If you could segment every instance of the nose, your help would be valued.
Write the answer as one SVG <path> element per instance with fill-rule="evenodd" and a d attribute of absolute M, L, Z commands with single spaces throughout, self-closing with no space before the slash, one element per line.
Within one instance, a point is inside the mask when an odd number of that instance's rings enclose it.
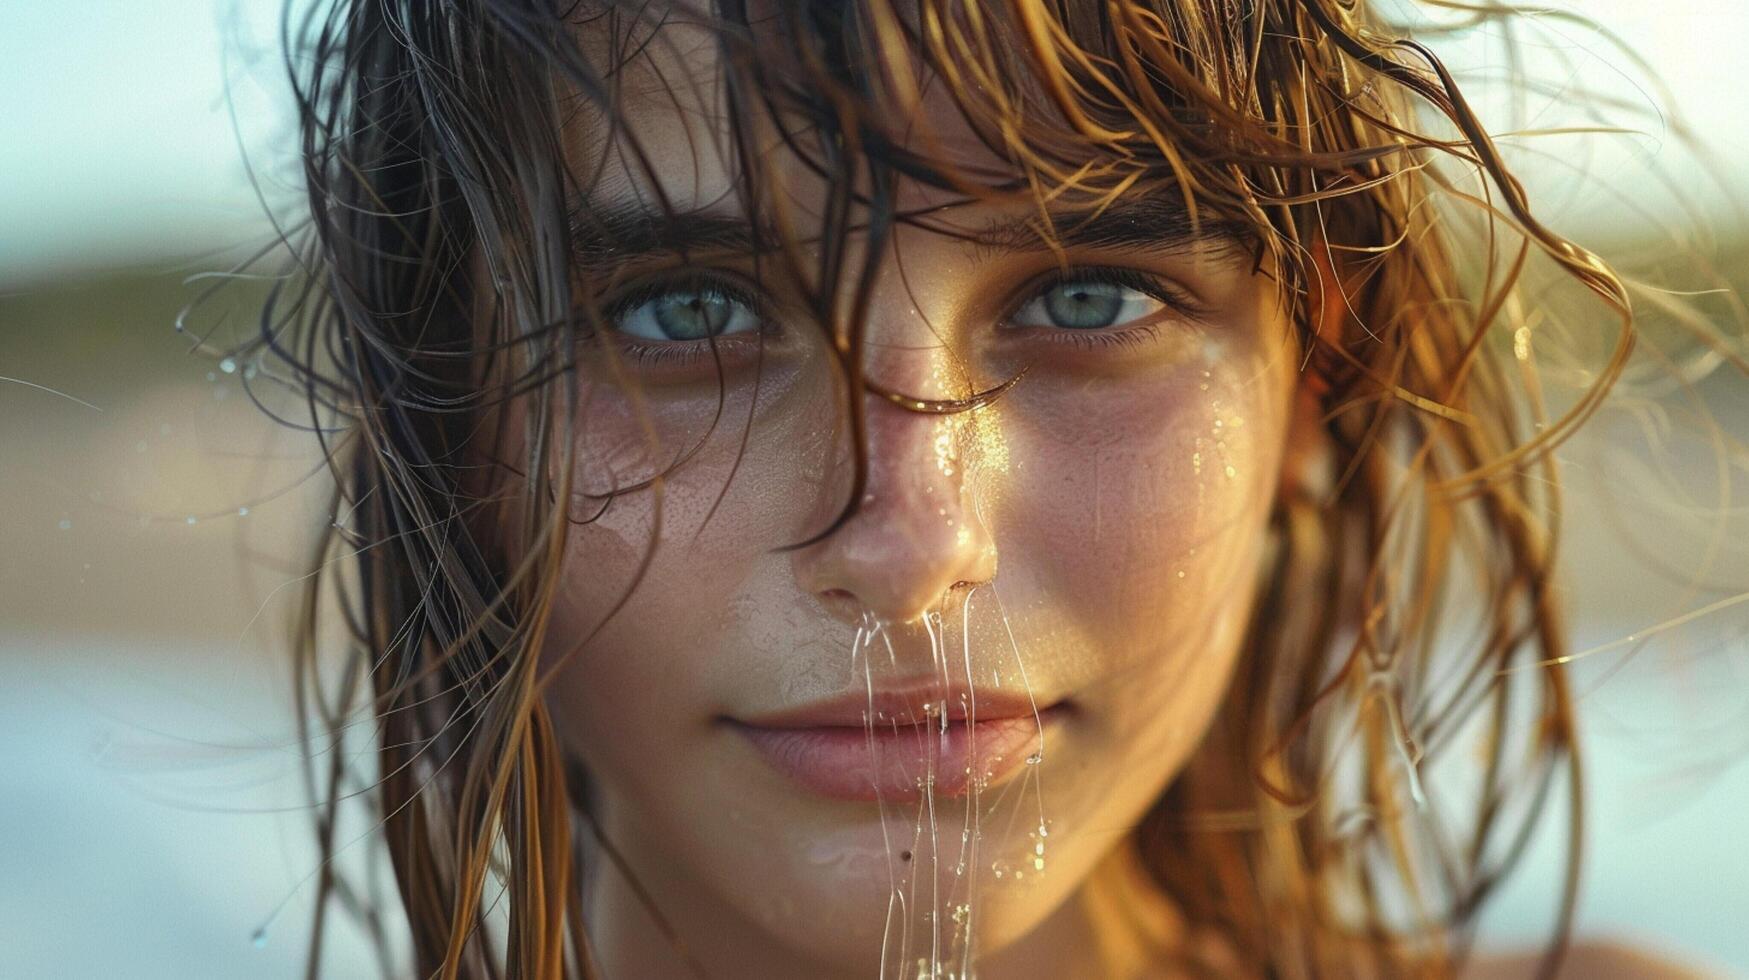
<path fill-rule="evenodd" d="M 836 617 L 855 623 L 864 611 L 890 623 L 906 623 L 920 618 L 956 587 L 986 583 L 995 576 L 998 550 L 974 503 L 977 477 L 967 473 L 966 435 L 973 425 L 969 413 L 933 414 L 902 407 L 875 392 L 865 395 L 866 484 L 856 513 L 831 535 L 791 554 L 798 585 L 815 595 Z M 889 390 L 928 400 L 964 397 L 963 385 L 943 381 L 953 376 L 943 349 L 937 347 L 868 355 L 866 375 Z M 839 491 L 824 495 L 831 511 L 820 516 L 826 521 L 836 517 L 850 487 L 851 461 L 844 459 L 829 482 Z"/>

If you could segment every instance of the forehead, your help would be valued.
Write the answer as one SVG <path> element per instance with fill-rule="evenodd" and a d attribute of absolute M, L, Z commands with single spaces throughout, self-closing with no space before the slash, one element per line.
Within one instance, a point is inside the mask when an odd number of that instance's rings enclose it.
<path fill-rule="evenodd" d="M 1026 69 L 1013 78 L 983 79 L 959 64 L 932 70 L 899 31 L 895 45 L 857 54 L 883 97 L 857 100 L 847 109 L 806 86 L 806 76 L 793 63 L 821 52 L 796 50 L 767 11 L 748 32 L 725 34 L 714 19 L 694 14 L 631 21 L 596 18 L 579 25 L 575 42 L 604 78 L 609 105 L 579 95 L 565 131 L 567 159 L 582 197 L 570 203 L 574 242 L 600 253 L 587 259 L 610 267 L 643 254 L 687 254 L 695 244 L 735 253 L 755 238 L 768 247 L 785 240 L 805 249 L 841 232 L 855 233 L 870 216 L 867 160 L 853 157 L 852 199 L 836 221 L 827 218 L 837 187 L 828 175 L 835 148 L 816 122 L 821 112 L 843 111 L 843 127 L 904 175 L 893 183 L 894 243 L 921 230 L 1007 250 L 1052 251 L 1062 260 L 1070 246 L 1116 251 L 1195 251 L 1212 260 L 1256 259 L 1257 229 L 1244 213 L 1216 213 L 1200 200 L 1190 201 L 1173 173 L 1076 131 Z M 727 234 L 699 225 L 720 218 Z"/>
<path fill-rule="evenodd" d="M 819 208 L 828 183 L 816 164 L 822 149 L 817 128 L 797 111 L 767 100 L 772 91 L 744 91 L 737 116 L 721 34 L 701 16 L 671 16 L 614 27 L 603 17 L 578 25 L 575 38 L 588 59 L 608 73 L 614 108 L 607 110 L 582 97 L 565 131 L 568 158 L 588 197 L 683 212 L 743 210 L 738 182 L 750 158 L 764 179 L 758 191 L 792 214 L 805 218 Z M 916 58 L 902 56 L 894 62 L 914 77 L 899 87 L 908 104 L 884 107 L 879 114 L 905 120 L 889 134 L 897 149 L 993 185 L 1015 179 L 1018 171 L 980 136 L 941 78 L 920 67 Z M 923 210 L 965 200 L 966 194 L 904 179 L 894 205 L 901 211 Z"/>

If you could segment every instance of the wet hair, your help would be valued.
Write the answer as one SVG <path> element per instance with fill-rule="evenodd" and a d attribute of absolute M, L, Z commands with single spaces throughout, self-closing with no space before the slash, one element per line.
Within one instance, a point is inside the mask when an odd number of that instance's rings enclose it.
<path fill-rule="evenodd" d="M 978 200 L 1162 201 L 1235 233 L 1288 302 L 1302 364 L 1298 385 L 1322 420 L 1311 473 L 1273 503 L 1269 558 L 1235 678 L 1209 738 L 1131 835 L 1138 866 L 1192 927 L 1223 939 L 1236 973 L 1273 976 L 1451 974 L 1463 960 L 1477 915 L 1558 795 L 1567 798 L 1567 872 L 1544 968 L 1557 963 L 1571 923 L 1582 823 L 1566 628 L 1551 587 L 1561 507 L 1550 451 L 1587 418 L 1626 366 L 1636 335 L 1625 287 L 1598 257 L 1541 224 L 1472 108 L 1435 55 L 1352 0 L 768 0 L 725 0 L 683 16 L 714 39 L 722 65 L 721 105 L 741 204 L 775 228 L 761 250 L 803 289 L 837 371 L 842 411 L 860 447 L 862 405 L 871 390 L 915 411 L 962 411 L 999 391 L 931 403 L 862 375 L 862 327 L 874 266 L 850 264 L 852 235 L 875 257 L 898 223 L 930 226 L 931 214 L 900 211 L 896 191 L 910 181 Z M 340 800 L 361 793 L 374 806 L 420 977 L 593 977 L 581 903 L 579 786 L 539 695 L 545 630 L 578 492 L 576 373 L 583 358 L 614 358 L 596 336 L 609 283 L 579 256 L 611 253 L 634 229 L 595 208 L 589 166 L 565 153 L 577 118 L 648 168 L 622 114 L 620 80 L 682 6 L 630 0 L 324 0 L 290 30 L 311 222 L 297 243 L 306 291 L 278 296 L 257 345 L 297 374 L 338 479 L 337 523 L 323 543 L 300 638 L 299 708 L 336 746 L 310 755 L 320 847 L 333 856 Z M 1545 338 L 1561 334 L 1525 288 L 1536 268 L 1588 296 L 1587 315 L 1570 329 L 1604 350 L 1576 397 L 1546 405 L 1536 376 Z M 795 158 L 822 178 L 821 227 L 812 256 L 798 247 L 747 134 L 776 120 Z M 944 91 L 1001 168 L 930 157 L 899 129 L 923 76 Z M 385 942 L 393 916 L 325 861 L 310 961 L 316 970 L 329 905 L 351 909 Z M 1442 795 L 1432 764 L 1479 744 L 1480 775 Z M 375 722 L 374 764 L 336 749 L 358 717 Z M 855 512 L 868 460 L 857 451 L 855 488 L 825 536 Z M 502 900 L 506 931 L 490 939 L 488 906 Z M 612 492 L 662 492 L 660 476 Z M 521 433 L 506 433 L 511 402 L 523 406 Z"/>

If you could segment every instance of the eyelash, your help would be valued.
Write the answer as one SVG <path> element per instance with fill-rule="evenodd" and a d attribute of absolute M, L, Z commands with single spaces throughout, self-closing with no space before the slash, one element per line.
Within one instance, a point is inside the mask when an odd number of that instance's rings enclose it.
<path fill-rule="evenodd" d="M 1194 318 L 1205 312 L 1199 304 L 1160 278 L 1137 270 L 1117 266 L 1072 267 L 1036 283 L 1001 318 L 1005 322 L 1030 302 L 1067 283 L 1101 283 L 1133 289 L 1163 304 L 1167 309 L 1183 317 Z M 685 276 L 648 282 L 616 298 L 602 311 L 606 321 L 615 322 L 639 305 L 681 290 L 709 290 L 746 306 L 760 322 L 759 334 L 767 333 L 768 304 L 731 277 L 702 271 Z M 1129 327 L 1080 330 L 1041 328 L 1021 328 L 1046 332 L 1052 339 L 1046 342 L 1066 344 L 1089 350 L 1135 348 L 1160 338 L 1161 326 L 1158 320 Z M 694 341 L 647 342 L 619 332 L 619 343 L 623 352 L 641 364 L 680 364 L 712 356 L 711 344 Z M 718 352 L 726 345 L 746 342 L 738 337 L 717 340 Z"/>

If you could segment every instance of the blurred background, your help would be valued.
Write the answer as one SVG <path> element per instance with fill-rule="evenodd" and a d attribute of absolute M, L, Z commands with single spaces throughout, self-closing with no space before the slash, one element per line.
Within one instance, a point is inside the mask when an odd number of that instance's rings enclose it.
<path fill-rule="evenodd" d="M 0 610 L 0 978 L 301 977 L 315 860 L 284 657 L 292 614 L 317 531 L 334 518 L 317 450 L 307 435 L 269 421 L 248 395 L 255 368 L 196 351 L 191 332 L 246 328 L 271 281 L 228 281 L 179 333 L 179 315 L 243 257 L 274 242 L 274 220 L 296 222 L 296 171 L 274 0 L 99 0 L 83 4 L 8 0 L 0 12 Z M 1681 413 L 1642 404 L 1603 413 L 1586 438 L 1562 451 L 1578 486 L 1568 524 L 1576 650 L 1591 652 L 1578 666 L 1589 768 L 1581 933 L 1638 943 L 1726 977 L 1749 976 L 1749 649 L 1729 586 L 1698 590 L 1661 571 L 1711 559 L 1708 540 L 1666 529 L 1654 511 L 1628 508 L 1652 482 L 1716 481 L 1711 447 L 1670 422 Z M 1749 120 L 1736 93 L 1749 7 L 1703 0 L 1664 4 L 1587 0 L 1582 9 L 1652 65 L 1683 118 L 1649 110 L 1660 91 L 1631 57 L 1548 9 L 1534 41 L 1470 31 L 1438 45 L 1487 113 L 1520 128 L 1577 130 L 1575 91 L 1604 90 L 1629 110 L 1631 132 L 1507 139 L 1546 222 L 1609 255 L 1640 256 L 1657 231 L 1707 216 L 1692 243 L 1734 285 L 1749 285 L 1749 227 L 1733 202 L 1749 198 L 1736 163 L 1749 153 Z M 1562 821 L 1553 816 L 1486 919 L 1483 943 L 1505 948 L 1537 939 L 1553 919 Z M 1722 370 L 1698 384 L 1724 432 L 1749 433 L 1749 384 Z M 375 963 L 356 935 L 342 930 L 326 949 L 324 977 L 374 977 Z M 1519 68 L 1544 81 L 1538 92 L 1516 95 L 1500 81 Z M 1685 121 L 1708 151 L 1684 148 Z"/>

